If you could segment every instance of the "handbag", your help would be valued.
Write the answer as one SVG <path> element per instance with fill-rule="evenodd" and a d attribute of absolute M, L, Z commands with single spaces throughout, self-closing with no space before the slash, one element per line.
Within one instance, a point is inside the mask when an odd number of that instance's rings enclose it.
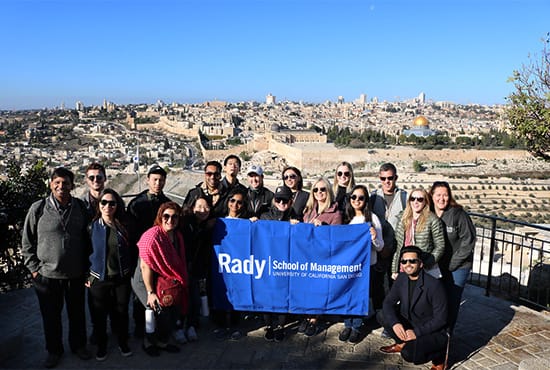
<path fill-rule="evenodd" d="M 181 305 L 183 297 L 183 286 L 178 280 L 170 279 L 164 277 L 159 275 L 157 278 L 156 289 L 156 293 L 162 306 L 167 307 L 177 305 Z"/>

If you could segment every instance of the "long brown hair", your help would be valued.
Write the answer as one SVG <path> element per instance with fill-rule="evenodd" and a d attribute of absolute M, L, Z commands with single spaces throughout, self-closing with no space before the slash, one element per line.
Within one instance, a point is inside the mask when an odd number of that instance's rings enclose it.
<path fill-rule="evenodd" d="M 448 208 L 463 208 L 453 197 L 449 183 L 445 181 L 435 181 L 432 185 L 429 192 L 432 201 L 430 204 L 430 209 L 435 212 L 435 208 L 433 202 L 433 197 L 435 190 L 436 189 L 442 187 L 447 189 L 447 191 L 449 199 L 449 203 L 447 207 Z"/>

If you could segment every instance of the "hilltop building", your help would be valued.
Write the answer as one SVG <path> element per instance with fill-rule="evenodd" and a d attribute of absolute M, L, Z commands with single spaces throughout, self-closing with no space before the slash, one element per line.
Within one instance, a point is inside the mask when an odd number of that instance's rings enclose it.
<path fill-rule="evenodd" d="M 276 103 L 276 97 L 269 93 L 266 97 L 266 104 L 269 105 L 275 105 Z"/>
<path fill-rule="evenodd" d="M 413 135 L 419 137 L 427 137 L 435 135 L 436 131 L 430 129 L 428 120 L 423 116 L 419 116 L 414 119 L 412 128 L 403 130 L 403 134 L 407 136 Z"/>

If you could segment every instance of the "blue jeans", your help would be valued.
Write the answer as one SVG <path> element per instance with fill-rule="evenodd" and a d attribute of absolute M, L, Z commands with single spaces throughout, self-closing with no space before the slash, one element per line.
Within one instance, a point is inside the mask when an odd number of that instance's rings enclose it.
<path fill-rule="evenodd" d="M 459 310 L 462 296 L 466 282 L 470 273 L 471 269 L 469 268 L 461 268 L 452 272 L 448 278 L 444 279 L 444 283 L 448 298 L 448 323 L 450 332 L 452 333 L 457 320 Z"/>
<path fill-rule="evenodd" d="M 452 272 L 452 276 L 454 284 L 455 285 L 464 288 L 467 280 L 469 276 L 471 269 L 469 268 L 462 268 L 456 270 Z"/>
<path fill-rule="evenodd" d="M 359 331 L 363 321 L 361 317 L 355 317 L 351 318 L 346 318 L 344 321 L 345 327 L 347 328 L 351 328 L 354 330 Z"/>

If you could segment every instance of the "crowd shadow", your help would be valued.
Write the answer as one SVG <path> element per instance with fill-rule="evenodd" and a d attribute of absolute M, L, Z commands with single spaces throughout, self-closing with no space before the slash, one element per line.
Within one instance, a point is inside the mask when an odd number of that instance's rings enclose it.
<path fill-rule="evenodd" d="M 451 337 L 451 341 L 449 355 L 449 368 L 470 358 L 483 348 L 490 343 L 491 339 L 499 334 L 513 319 L 515 312 L 510 306 L 510 302 L 493 296 L 485 296 L 485 290 L 479 287 L 467 284 L 464 292 L 457 322 L 454 332 Z"/>

